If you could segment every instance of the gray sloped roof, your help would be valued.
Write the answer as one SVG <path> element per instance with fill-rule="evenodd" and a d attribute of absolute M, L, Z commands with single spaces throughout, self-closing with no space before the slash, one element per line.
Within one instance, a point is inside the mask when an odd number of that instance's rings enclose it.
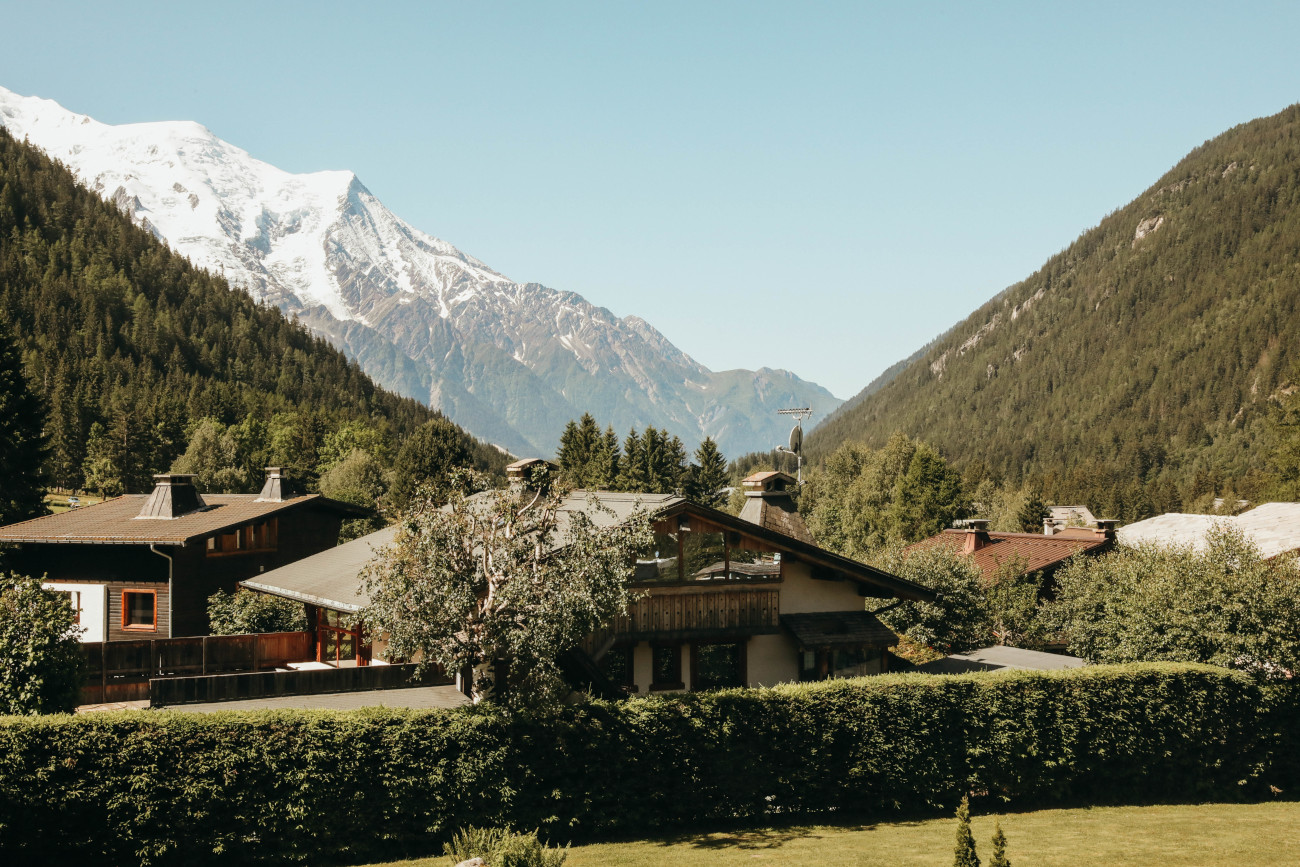
<path fill-rule="evenodd" d="M 370 602 L 362 590 L 361 573 L 374 558 L 375 552 L 391 542 L 397 534 L 400 525 L 395 524 L 342 545 L 270 571 L 240 583 L 246 588 L 334 610 L 356 612 Z M 613 526 L 627 520 L 638 506 L 653 511 L 679 501 L 680 497 L 656 494 L 632 494 L 601 492 L 596 496 L 602 508 L 589 508 L 587 491 L 576 491 L 566 498 L 558 516 L 556 543 L 562 545 L 571 513 L 584 511 L 598 527 Z M 498 492 L 485 492 L 472 497 L 485 504 Z"/>
<path fill-rule="evenodd" d="M 398 525 L 392 525 L 381 530 L 241 582 L 244 587 L 297 601 L 341 611 L 356 612 L 370 601 L 361 588 L 360 573 L 373 559 L 375 551 L 391 542 L 397 533 Z"/>
<path fill-rule="evenodd" d="M 1267 559 L 1300 549 L 1300 503 L 1278 503 L 1264 504 L 1236 516 L 1222 516 L 1176 513 L 1167 513 L 1122 527 L 1118 533 L 1119 543 L 1130 546 L 1148 544 L 1190 546 L 1197 550 L 1204 549 L 1206 533 L 1216 525 L 1235 527 L 1259 547 L 1261 556 Z"/>
<path fill-rule="evenodd" d="M 1085 666 L 1085 660 L 1077 657 L 1012 647 L 995 645 L 963 653 L 953 654 L 918 667 L 919 671 L 935 674 L 956 674 L 986 671 L 1013 670 L 1061 670 Z"/>

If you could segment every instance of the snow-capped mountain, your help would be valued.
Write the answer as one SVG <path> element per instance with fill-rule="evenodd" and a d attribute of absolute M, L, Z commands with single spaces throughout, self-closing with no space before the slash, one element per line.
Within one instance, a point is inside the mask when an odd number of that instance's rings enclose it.
<path fill-rule="evenodd" d="M 551 455 L 565 422 L 587 411 L 622 432 L 652 424 L 676 433 L 691 447 L 707 434 L 729 454 L 768 449 L 784 439 L 787 423 L 773 411 L 786 406 L 811 405 L 814 423 L 841 403 L 828 391 L 782 370 L 712 372 L 679 350 L 645 320 L 634 316 L 619 318 L 574 293 L 514 281 L 394 215 L 348 171 L 291 174 L 258 160 L 192 121 L 107 125 L 67 110 L 51 100 L 19 96 L 0 87 L 0 125 L 68 165 L 80 179 L 197 264 L 219 273 L 263 302 L 278 305 L 354 357 L 365 371 L 388 388 L 430 403 L 475 434 L 521 454 Z"/>

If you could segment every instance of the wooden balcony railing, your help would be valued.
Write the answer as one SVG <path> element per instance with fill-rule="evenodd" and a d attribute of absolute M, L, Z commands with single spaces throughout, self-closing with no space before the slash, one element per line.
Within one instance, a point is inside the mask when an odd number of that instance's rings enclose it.
<path fill-rule="evenodd" d="M 649 594 L 632 603 L 627 616 L 616 619 L 598 639 L 674 640 L 726 635 L 773 633 L 779 631 L 779 590 L 775 588 L 745 588 L 732 586 L 725 589 L 675 586 L 649 589 Z M 605 641 L 598 640 L 597 647 Z"/>

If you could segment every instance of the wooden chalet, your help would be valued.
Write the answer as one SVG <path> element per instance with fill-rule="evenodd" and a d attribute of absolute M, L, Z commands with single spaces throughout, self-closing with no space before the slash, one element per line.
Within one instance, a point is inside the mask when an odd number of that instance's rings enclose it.
<path fill-rule="evenodd" d="M 641 594 L 626 614 L 592 636 L 565 663 L 575 681 L 632 693 L 763 685 L 883 672 L 896 637 L 872 612 L 901 600 L 933 600 L 933 592 L 893 575 L 817 547 L 794 506 L 790 491 L 795 479 L 781 473 L 763 473 L 744 481 L 748 503 L 739 518 L 674 495 L 573 491 L 561 509 L 561 538 L 565 515 L 584 511 L 598 526 L 619 523 L 643 506 L 653 512 L 656 548 L 638 561 L 633 586 Z M 367 603 L 358 575 L 396 531 L 390 528 L 243 582 L 244 587 L 307 603 L 315 613 L 318 654 L 344 645 L 362 654 L 369 640 L 358 629 L 340 646 L 337 624 L 349 622 Z M 540 461 L 514 463 L 509 470 L 516 488 L 522 489 Z M 373 643 L 375 659 L 384 659 L 382 636 Z M 597 511 L 589 508 L 589 496 L 601 505 Z"/>
<path fill-rule="evenodd" d="M 0 528 L 0 542 L 17 546 L 11 557 L 14 571 L 44 577 L 46 586 L 70 594 L 87 642 L 207 635 L 207 598 L 217 590 L 234 591 L 239 581 L 335 546 L 343 518 L 365 513 L 356 507 L 317 495 L 295 495 L 279 468 L 269 468 L 265 485 L 260 494 L 199 494 L 191 474 L 157 474 L 151 494 L 126 495 L 97 504 Z"/>

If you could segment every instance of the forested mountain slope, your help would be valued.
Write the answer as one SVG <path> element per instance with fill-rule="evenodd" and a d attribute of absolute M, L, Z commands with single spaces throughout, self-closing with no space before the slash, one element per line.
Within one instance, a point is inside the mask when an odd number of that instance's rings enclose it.
<path fill-rule="evenodd" d="M 323 436 L 349 422 L 364 424 L 396 442 L 438 414 L 418 402 L 383 390 L 341 353 L 274 308 L 257 305 L 246 292 L 230 289 L 223 279 L 195 267 L 113 206 L 78 184 L 68 170 L 0 130 L 0 332 L 7 331 L 18 344 L 26 371 L 49 411 L 45 427 L 52 446 L 49 472 L 52 483 L 80 487 L 92 427 L 102 428 L 125 491 L 146 490 L 151 473 L 166 470 L 185 449 L 194 422 L 207 417 L 231 425 L 252 417 L 264 426 L 277 419 L 280 457 L 299 458 L 310 471 Z M 465 444 L 487 463 L 496 452 L 466 436 Z"/>
<path fill-rule="evenodd" d="M 807 451 L 816 461 L 846 440 L 861 440 L 879 447 L 897 429 L 930 442 L 971 475 L 993 474 L 1011 483 L 1039 483 L 1049 499 L 1086 503 L 1121 518 L 1178 507 L 1214 489 L 1254 493 L 1266 450 L 1269 398 L 1289 389 L 1300 352 L 1300 105 L 1242 125 L 1198 147 L 1138 198 L 1101 221 L 1027 279 L 1002 292 L 939 340 L 887 384 L 829 420 L 808 436 Z"/>

